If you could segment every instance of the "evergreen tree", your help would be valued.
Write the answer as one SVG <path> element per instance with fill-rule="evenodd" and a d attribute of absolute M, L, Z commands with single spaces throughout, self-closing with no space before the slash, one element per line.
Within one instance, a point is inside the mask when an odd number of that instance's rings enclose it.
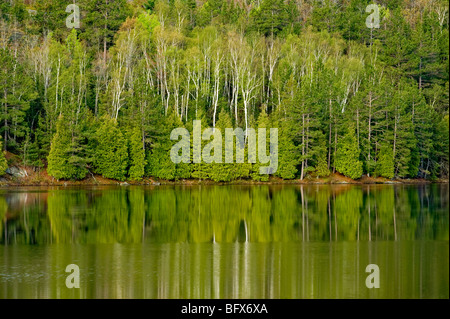
<path fill-rule="evenodd" d="M 281 117 L 278 121 L 278 166 L 277 171 L 275 175 L 283 179 L 291 179 L 295 178 L 297 171 L 296 165 L 298 164 L 297 154 L 293 140 L 293 131 L 294 125 L 288 120 Z"/>
<path fill-rule="evenodd" d="M 42 164 L 39 148 L 37 141 L 36 134 L 33 142 L 32 139 L 30 132 L 27 132 L 26 138 L 25 139 L 22 144 L 22 159 L 24 164 L 27 165 L 40 168 L 43 167 L 43 162 Z"/>
<path fill-rule="evenodd" d="M 288 20 L 288 16 L 287 12 L 286 7 L 283 0 L 262 0 L 261 5 L 252 10 L 251 14 L 253 17 L 255 28 L 260 32 L 267 36 L 274 36 L 281 32 L 287 24 Z"/>
<path fill-rule="evenodd" d="M 371 3 L 366 0 L 351 0 L 349 4 L 340 12 L 336 15 L 337 17 L 336 19 L 341 33 L 344 38 L 350 40 L 355 40 L 359 41 L 363 43 L 369 43 L 370 39 L 370 35 L 371 29 L 366 26 L 364 22 L 368 14 L 365 12 L 365 8 Z M 383 18 L 381 10 L 380 11 L 380 19 Z M 379 5 L 380 10 L 382 5 Z"/>
<path fill-rule="evenodd" d="M 129 142 L 129 149 L 130 167 L 128 173 L 130 180 L 141 180 L 144 174 L 146 172 L 144 171 L 146 163 L 145 158 L 145 152 L 143 148 L 142 135 L 138 127 L 135 127 L 132 131 L 130 135 Z"/>
<path fill-rule="evenodd" d="M 394 163 L 393 152 L 391 147 L 387 145 L 381 147 L 378 156 L 376 172 L 377 175 L 387 178 L 392 179 L 394 176 Z"/>
<path fill-rule="evenodd" d="M 339 11 L 338 2 L 331 0 L 313 0 L 314 8 L 311 18 L 312 25 L 320 31 L 325 30 L 329 32 L 334 32 L 337 26 L 337 22 L 339 15 Z M 361 23 L 363 20 L 361 18 Z"/>
<path fill-rule="evenodd" d="M 330 170 L 328 169 L 327 156 L 327 151 L 325 138 L 323 135 L 319 140 L 319 144 L 317 148 L 316 157 L 317 161 L 316 159 L 315 173 L 317 177 L 326 177 L 330 175 Z"/>
<path fill-rule="evenodd" d="M 154 9 L 156 0 L 146 0 L 148 1 L 144 3 L 143 6 L 145 9 L 150 11 L 150 12 Z"/>
<path fill-rule="evenodd" d="M 363 172 L 362 167 L 362 163 L 363 162 L 359 161 L 360 150 L 355 136 L 354 127 L 348 127 L 348 131 L 341 140 L 338 145 L 336 156 L 336 170 L 344 175 L 353 179 L 357 179 L 361 177 Z"/>
<path fill-rule="evenodd" d="M 219 114 L 218 120 L 216 124 L 216 128 L 220 130 L 222 135 L 222 163 L 214 163 L 210 164 L 211 168 L 211 173 L 210 178 L 215 181 L 230 181 L 232 178 L 233 165 L 239 165 L 240 164 L 232 163 L 225 163 L 225 159 L 228 153 L 234 152 L 235 146 L 232 150 L 226 147 L 225 136 L 226 128 L 232 128 L 232 121 L 227 111 L 223 107 Z M 229 156 L 232 154 L 228 154 L 228 158 Z"/>
<path fill-rule="evenodd" d="M 111 46 L 115 34 L 119 29 L 122 24 L 131 13 L 127 0 L 82 0 L 80 6 L 83 10 L 80 36 L 88 42 L 89 47 L 102 52 L 105 57 L 107 53 L 107 49 Z"/>
<path fill-rule="evenodd" d="M 204 162 L 203 157 L 203 148 L 208 143 L 201 138 L 199 143 L 194 143 L 194 130 L 197 129 L 193 127 L 193 122 L 188 122 L 187 128 L 191 133 L 191 155 L 192 171 L 191 176 L 192 178 L 201 180 L 210 178 L 211 170 L 211 165 Z M 203 108 L 199 108 L 196 117 L 197 120 L 201 122 L 201 136 L 205 128 L 209 127 Z M 200 163 L 195 163 L 194 154 L 200 154 Z"/>
<path fill-rule="evenodd" d="M 64 39 L 69 31 L 67 27 L 65 22 L 69 14 L 65 11 L 68 4 L 71 4 L 65 0 L 53 0 L 49 1 L 35 1 L 34 7 L 36 10 L 36 15 L 33 16 L 33 29 L 41 34 L 47 34 L 50 32 L 52 32 L 54 38 L 58 40 Z"/>
<path fill-rule="evenodd" d="M 71 131 L 69 124 L 62 115 L 58 118 L 56 132 L 52 140 L 50 152 L 47 158 L 48 164 L 47 173 L 57 179 L 82 179 L 87 175 L 87 170 L 85 160 L 83 157 L 79 156 L 79 147 L 77 139 Z"/>
<path fill-rule="evenodd" d="M 3 149 L 21 156 L 25 165 L 39 166 L 49 157 L 49 171 L 61 178 L 81 179 L 88 170 L 101 171 L 98 161 L 105 161 L 105 176 L 141 178 L 143 158 L 139 143 L 146 156 L 145 175 L 168 179 L 190 178 L 229 181 L 243 178 L 268 179 L 257 172 L 262 163 L 248 164 L 249 152 L 246 144 L 244 163 L 172 163 L 168 154 L 174 142 L 169 139 L 172 128 L 186 126 L 192 134 L 192 120 L 201 119 L 203 130 L 215 124 L 222 129 L 247 124 L 257 130 L 263 117 L 279 130 L 279 164 L 275 175 L 284 178 L 324 176 L 337 169 L 358 178 L 360 162 L 364 173 L 398 177 L 438 178 L 449 176 L 448 162 L 449 54 L 448 6 L 445 0 L 407 2 L 400 0 L 379 2 L 380 29 L 368 29 L 364 22 L 369 13 L 364 11 L 370 0 L 314 0 L 299 2 L 295 0 L 268 0 L 248 1 L 210 0 L 197 4 L 195 0 L 77 0 L 81 13 L 81 29 L 66 29 L 65 20 L 70 13 L 64 11 L 71 1 L 54 0 L 0 1 L 0 134 L 3 138 Z M 120 127 L 127 127 L 136 122 L 142 136 L 120 134 Z M 114 129 L 98 119 L 106 113 L 118 122 Z M 354 124 L 356 143 L 351 150 L 347 129 Z M 337 155 L 354 150 L 349 159 Z M 101 143 L 110 145 L 100 152 Z M 104 138 L 98 139 L 101 125 Z M 129 151 L 130 162 L 123 159 Z M 26 9 L 35 9 L 35 13 L 28 14 Z M 202 141 L 200 152 L 208 141 Z M 387 154 L 392 151 L 392 163 Z"/>
<path fill-rule="evenodd" d="M 25 68 L 15 56 L 14 52 L 10 52 L 9 48 L 0 48 L 0 103 L 2 111 L 0 114 L 0 133 L 3 137 L 3 144 L 4 150 L 9 149 L 12 151 L 19 151 L 19 146 L 18 139 L 24 137 L 27 130 L 27 124 L 25 121 L 25 116 L 30 107 L 30 103 L 37 97 L 31 77 L 27 73 Z"/>
<path fill-rule="evenodd" d="M 258 130 L 261 128 L 266 129 L 266 154 L 270 154 L 269 144 L 270 132 L 270 122 L 269 117 L 264 108 L 258 117 L 257 124 L 257 128 L 255 128 L 256 134 L 256 154 L 254 154 L 256 161 L 252 166 L 251 175 L 252 179 L 256 181 L 269 181 L 269 174 L 260 174 L 260 167 L 269 165 L 269 163 L 265 164 L 260 163 L 259 158 L 260 157 L 259 152 L 259 137 Z"/>
<path fill-rule="evenodd" d="M 97 173 L 101 174 L 103 177 L 107 178 L 116 179 L 121 181 L 125 180 L 127 172 L 128 162 L 127 142 L 116 121 L 105 115 L 101 120 L 96 135 L 97 145 L 95 153 L 94 164 Z"/>
<path fill-rule="evenodd" d="M 2 150 L 2 140 L 0 136 L 0 153 L 1 151 L 0 158 L 0 176 L 3 176 L 5 173 L 8 167 L 8 164 L 5 155 L 5 151 Z"/>
<path fill-rule="evenodd" d="M 167 117 L 164 117 L 159 121 L 155 140 L 150 146 L 150 150 L 147 154 L 147 158 L 146 175 L 167 180 L 173 180 L 177 177 L 176 173 L 177 165 L 170 159 L 170 151 L 175 142 L 170 140 L 170 134 L 173 129 L 177 127 L 182 127 L 182 123 L 172 109 L 169 109 L 169 113 Z"/>
<path fill-rule="evenodd" d="M 437 128 L 436 137 L 436 161 L 439 168 L 439 175 L 443 177 L 449 177 L 449 115 L 445 115 L 439 123 Z"/>

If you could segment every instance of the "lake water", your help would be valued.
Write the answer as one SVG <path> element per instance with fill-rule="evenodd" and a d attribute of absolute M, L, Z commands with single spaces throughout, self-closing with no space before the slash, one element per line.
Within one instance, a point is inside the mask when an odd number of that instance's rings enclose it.
<path fill-rule="evenodd" d="M 325 185 L 195 186 L 99 187 L 5 188 L 0 190 L 0 298 L 302 298 L 449 298 L 449 184 L 432 184 L 428 185 Z M 69 263 L 78 265 L 80 272 L 80 289 L 66 288 L 66 267 Z M 379 268 L 380 288 L 366 288 L 366 266 L 375 263 Z"/>

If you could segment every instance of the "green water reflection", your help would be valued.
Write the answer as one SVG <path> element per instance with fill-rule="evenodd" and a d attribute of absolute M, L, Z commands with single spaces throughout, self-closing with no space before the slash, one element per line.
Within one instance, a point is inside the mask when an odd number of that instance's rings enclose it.
<path fill-rule="evenodd" d="M 297 185 L 154 187 L 114 187 L 2 189 L 0 195 L 0 298 L 449 298 L 449 218 L 448 207 L 449 191 L 448 184 L 429 185 L 367 185 L 359 186 L 339 185 L 301 186 Z M 72 263 L 80 265 L 81 289 L 68 289 L 65 285 L 65 266 Z M 380 267 L 380 289 L 367 289 L 365 267 L 373 262 Z"/>

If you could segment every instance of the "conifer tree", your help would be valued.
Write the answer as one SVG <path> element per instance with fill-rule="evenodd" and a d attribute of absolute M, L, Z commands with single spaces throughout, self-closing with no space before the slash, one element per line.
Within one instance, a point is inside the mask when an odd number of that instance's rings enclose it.
<path fill-rule="evenodd" d="M 392 179 L 394 176 L 394 163 L 393 152 L 391 147 L 387 145 L 383 145 L 380 149 L 378 156 L 377 167 L 376 171 L 377 175 L 387 178 Z"/>
<path fill-rule="evenodd" d="M 283 0 L 262 0 L 261 5 L 253 10 L 252 13 L 254 20 L 255 25 L 257 30 L 267 36 L 271 35 L 273 36 L 278 34 L 287 24 L 289 18 L 287 13 L 286 6 Z"/>
<path fill-rule="evenodd" d="M 219 114 L 217 123 L 216 124 L 216 129 L 220 130 L 222 137 L 222 163 L 214 163 L 210 164 L 211 168 L 211 173 L 210 178 L 215 181 L 231 181 L 231 172 L 233 163 L 225 163 L 226 153 L 233 151 L 227 148 L 226 149 L 225 136 L 226 128 L 232 128 L 232 122 L 230 117 L 227 111 L 223 107 Z"/>
<path fill-rule="evenodd" d="M 80 148 L 78 139 L 71 129 L 69 124 L 65 119 L 63 115 L 60 115 L 57 122 L 56 132 L 52 140 L 49 154 L 47 158 L 48 164 L 47 171 L 49 175 L 57 179 L 82 179 L 87 175 L 87 170 L 85 160 L 80 154 Z"/>
<path fill-rule="evenodd" d="M 344 175 L 353 179 L 357 179 L 361 177 L 363 172 L 362 167 L 362 163 L 359 159 L 360 151 L 356 138 L 354 128 L 350 126 L 347 132 L 344 136 L 339 143 L 337 150 L 336 157 L 336 170 Z"/>
<path fill-rule="evenodd" d="M 16 57 L 18 55 L 6 48 L 0 48 L 0 103 L 2 112 L 0 114 L 0 133 L 3 138 L 3 150 L 15 151 L 19 149 L 18 140 L 19 137 L 24 137 L 27 129 L 27 124 L 25 121 L 26 112 L 30 109 L 30 102 L 34 100 L 37 95 L 35 91 L 32 79 L 27 75 L 24 67 Z"/>
<path fill-rule="evenodd" d="M 293 140 L 293 124 L 289 121 L 281 117 L 278 121 L 278 166 L 277 171 L 275 175 L 283 179 L 291 179 L 295 178 L 297 171 L 296 165 L 298 164 L 298 154 L 295 147 Z"/>
<path fill-rule="evenodd" d="M 194 132 L 195 128 L 191 126 L 194 124 L 191 121 L 188 126 L 188 129 L 191 133 L 191 156 L 192 170 L 191 177 L 197 179 L 201 180 L 210 178 L 211 168 L 210 164 L 207 164 L 204 162 L 202 154 L 204 145 L 208 143 L 201 138 L 199 143 L 194 143 Z M 201 121 L 201 135 L 204 129 L 208 127 L 206 118 L 204 112 L 203 108 L 199 108 L 197 114 L 197 120 Z M 194 163 L 194 154 L 200 154 L 200 163 Z"/>
<path fill-rule="evenodd" d="M 269 181 L 269 174 L 260 174 L 260 167 L 268 165 L 269 164 L 261 164 L 259 161 L 259 140 L 258 129 L 262 128 L 266 129 L 266 154 L 270 153 L 269 152 L 270 122 L 269 117 L 264 109 L 263 109 L 258 118 L 257 123 L 257 128 L 255 128 L 256 134 L 256 162 L 252 166 L 252 171 L 251 176 L 253 180 L 258 181 Z"/>
<path fill-rule="evenodd" d="M 317 148 L 316 155 L 316 160 L 315 173 L 317 177 L 326 177 L 330 175 L 330 171 L 328 168 L 327 157 L 327 153 L 326 142 L 324 137 L 322 134 L 322 136 L 319 140 L 319 144 Z"/>
<path fill-rule="evenodd" d="M 129 147 L 130 167 L 128 173 L 130 180 L 141 180 L 144 174 L 145 164 L 146 164 L 145 157 L 145 152 L 143 148 L 142 139 L 142 135 L 138 127 L 135 127 L 130 134 Z"/>
<path fill-rule="evenodd" d="M 170 159 L 170 151 L 175 142 L 170 140 L 170 134 L 172 130 L 177 127 L 181 127 L 182 123 L 172 109 L 173 108 L 169 108 L 167 117 L 163 117 L 158 123 L 157 134 L 155 138 L 155 142 L 150 146 L 151 148 L 147 155 L 146 175 L 167 180 L 172 180 L 176 178 L 176 164 Z"/>
<path fill-rule="evenodd" d="M 94 164 L 97 173 L 101 174 L 104 177 L 123 181 L 126 177 L 128 164 L 127 142 L 116 121 L 105 115 L 101 120 L 100 128 L 97 131 L 96 137 L 98 144 L 95 153 Z"/>
<path fill-rule="evenodd" d="M 3 151 L 2 146 L 2 141 L 0 136 L 0 153 L 1 151 L 0 158 L 0 176 L 4 175 L 6 171 L 7 167 L 8 169 L 8 164 L 5 155 L 5 151 Z"/>
<path fill-rule="evenodd" d="M 244 163 L 191 163 L 171 163 L 169 153 L 174 142 L 169 137 L 172 128 L 185 126 L 192 133 L 192 120 L 202 120 L 202 130 L 219 124 L 222 116 L 224 128 L 242 125 L 258 130 L 255 119 L 266 111 L 271 126 L 279 129 L 279 164 L 275 175 L 283 178 L 325 176 L 338 168 L 352 176 L 359 176 L 359 163 L 363 164 L 363 174 L 392 176 L 390 159 L 383 147 L 392 149 L 393 177 L 431 178 L 446 177 L 449 172 L 448 132 L 449 84 L 448 6 L 445 0 L 417 1 L 412 6 L 401 0 L 379 2 L 380 28 L 369 29 L 365 24 L 367 0 L 310 0 L 300 6 L 297 0 L 252 0 L 250 6 L 230 0 L 209 0 L 196 4 L 196 0 L 77 0 L 81 15 L 81 29 L 68 29 L 64 22 L 70 13 L 64 10 L 74 1 L 51 0 L 33 1 L 0 1 L 0 134 L 3 139 L 3 149 L 20 155 L 26 165 L 39 166 L 49 156 L 49 171 L 61 178 L 83 178 L 85 171 L 105 160 L 105 176 L 138 178 L 142 177 L 142 154 L 138 149 L 138 136 L 125 135 L 112 128 L 99 140 L 96 135 L 104 121 L 98 118 L 107 113 L 119 123 L 138 123 L 147 162 L 145 174 L 166 179 L 194 178 L 227 181 L 251 177 L 261 180 L 258 168 L 267 164 L 248 164 L 249 146 L 245 146 Z M 345 133 L 351 122 L 355 124 L 356 144 L 346 145 L 350 138 Z M 117 160 L 117 143 L 121 144 L 121 154 L 129 153 L 131 162 Z M 56 135 L 58 118 L 62 113 L 64 123 Z M 336 159 L 338 151 L 352 156 Z M 109 142 L 104 154 L 98 149 Z M 201 141 L 200 153 L 209 141 Z M 191 139 L 191 157 L 195 150 Z M 88 113 L 92 109 L 96 119 Z"/>

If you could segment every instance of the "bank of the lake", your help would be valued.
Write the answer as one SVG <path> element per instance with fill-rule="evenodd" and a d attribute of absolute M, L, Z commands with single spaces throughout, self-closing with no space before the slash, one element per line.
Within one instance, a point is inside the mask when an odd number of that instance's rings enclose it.
<path fill-rule="evenodd" d="M 420 178 L 394 179 L 389 179 L 382 177 L 370 177 L 364 174 L 360 179 L 355 180 L 338 173 L 334 173 L 327 177 L 315 178 L 317 177 L 307 176 L 303 179 L 294 179 L 286 180 L 276 177 L 271 177 L 265 182 L 248 179 L 240 179 L 227 182 L 217 182 L 205 179 L 195 179 L 165 180 L 149 177 L 144 178 L 139 181 L 121 181 L 105 178 L 100 175 L 91 174 L 86 178 L 82 180 L 58 180 L 48 175 L 46 169 L 36 170 L 30 167 L 18 166 L 11 166 L 5 175 L 0 177 L 0 187 L 35 186 L 80 186 L 109 185 L 120 185 L 124 186 L 131 185 L 200 185 L 256 185 L 279 184 L 345 184 L 417 184 L 440 183 L 448 183 L 449 179 L 435 179 L 435 180 Z"/>
<path fill-rule="evenodd" d="M 435 179 L 435 180 L 419 178 L 411 179 L 389 179 L 381 177 L 370 177 L 364 174 L 359 180 L 354 180 L 338 173 L 333 173 L 329 176 L 324 178 L 318 178 L 310 176 L 306 176 L 303 180 L 299 179 L 284 180 L 280 178 L 271 176 L 268 181 L 256 181 L 249 179 L 240 179 L 227 182 L 220 182 L 204 179 L 193 179 L 165 180 L 149 177 L 144 178 L 139 181 L 121 181 L 105 178 L 100 175 L 91 174 L 86 178 L 82 180 L 58 180 L 48 175 L 46 169 L 43 169 L 38 171 L 30 167 L 20 166 L 12 166 L 4 176 L 0 177 L 0 187 L 35 186 L 83 186 L 106 185 L 120 185 L 124 186 L 131 185 L 200 185 L 253 185 L 276 184 L 379 184 L 417 184 L 440 183 L 448 183 L 449 179 Z"/>

